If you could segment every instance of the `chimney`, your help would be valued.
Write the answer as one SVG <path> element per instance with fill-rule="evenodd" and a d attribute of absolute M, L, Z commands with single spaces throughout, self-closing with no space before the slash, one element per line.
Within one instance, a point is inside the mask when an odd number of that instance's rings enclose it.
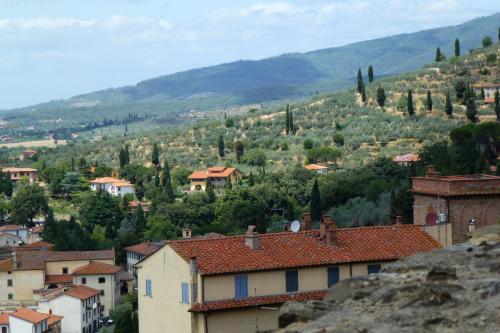
<path fill-rule="evenodd" d="M 52 309 L 49 309 L 49 315 L 52 315 Z"/>
<path fill-rule="evenodd" d="M 302 218 L 301 229 L 302 230 L 304 231 L 311 230 L 312 226 L 312 221 L 311 214 L 309 213 L 304 213 Z"/>
<path fill-rule="evenodd" d="M 427 165 L 426 170 L 426 178 L 438 178 L 440 177 L 440 173 L 436 171 L 434 166 L 432 165 Z"/>
<path fill-rule="evenodd" d="M 320 227 L 320 234 L 321 238 L 325 241 L 327 245 L 332 246 L 336 246 L 337 244 L 336 229 L 336 225 L 332 218 L 331 217 L 327 215 L 323 215 L 321 218 Z"/>
<path fill-rule="evenodd" d="M 190 228 L 183 228 L 182 231 L 182 238 L 185 239 L 190 239 L 192 235 L 192 232 Z"/>
<path fill-rule="evenodd" d="M 395 221 L 396 225 L 400 225 L 404 223 L 403 222 L 402 216 L 399 215 L 395 217 Z"/>
<path fill-rule="evenodd" d="M 247 231 L 245 235 L 245 245 L 251 249 L 256 250 L 260 249 L 260 238 L 259 234 L 255 231 L 256 226 L 252 225 L 249 225 Z"/>

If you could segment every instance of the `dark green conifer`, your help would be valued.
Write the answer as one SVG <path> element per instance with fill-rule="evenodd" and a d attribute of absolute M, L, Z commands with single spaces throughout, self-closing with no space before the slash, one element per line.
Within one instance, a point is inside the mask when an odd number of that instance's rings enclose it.
<path fill-rule="evenodd" d="M 373 68 L 371 64 L 368 69 L 368 81 L 369 83 L 373 82 L 374 78 Z"/>
<path fill-rule="evenodd" d="M 315 179 L 311 192 L 310 197 L 310 211 L 313 221 L 318 221 L 321 219 L 322 211 L 321 197 L 320 194 L 319 187 L 317 179 Z"/>

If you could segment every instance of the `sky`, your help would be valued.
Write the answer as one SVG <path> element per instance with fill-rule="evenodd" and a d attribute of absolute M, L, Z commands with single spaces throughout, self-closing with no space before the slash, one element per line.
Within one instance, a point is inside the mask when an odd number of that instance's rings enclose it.
<path fill-rule="evenodd" d="M 330 47 L 401 33 L 461 23 L 473 18 L 500 12 L 500 1 L 494 0 L 281 0 L 274 1 L 246 0 L 0 0 L 0 109 L 19 107 L 108 88 L 134 84 L 142 80 L 184 70 L 244 59 L 259 59 L 288 52 L 301 52 Z"/>

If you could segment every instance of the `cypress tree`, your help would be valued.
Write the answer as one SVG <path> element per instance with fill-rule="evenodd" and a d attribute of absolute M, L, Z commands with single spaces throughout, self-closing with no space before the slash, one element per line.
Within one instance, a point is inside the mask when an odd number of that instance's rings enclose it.
<path fill-rule="evenodd" d="M 143 181 L 141 178 L 137 183 L 135 187 L 135 194 L 136 198 L 140 201 L 142 201 L 144 197 L 144 190 Z"/>
<path fill-rule="evenodd" d="M 124 153 L 125 157 L 125 161 L 126 165 L 130 164 L 130 159 L 129 146 L 127 145 L 125 145 Z"/>
<path fill-rule="evenodd" d="M 453 116 L 453 108 L 449 91 L 447 91 L 446 95 L 445 108 L 445 112 L 448 116 L 450 118 L 454 117 Z"/>
<path fill-rule="evenodd" d="M 476 103 L 475 105 L 475 101 L 473 98 L 469 98 L 467 101 L 467 103 L 466 107 L 467 107 L 466 111 L 466 115 L 469 120 L 474 123 L 478 121 Z"/>
<path fill-rule="evenodd" d="M 3 191 L 4 193 L 7 197 L 11 197 L 13 193 L 13 184 L 11 179 L 10 176 L 6 176 L 5 179 L 3 187 Z"/>
<path fill-rule="evenodd" d="M 494 109 L 496 114 L 497 120 L 498 121 L 500 121 L 500 94 L 498 89 L 497 89 L 494 96 L 495 96 Z"/>
<path fill-rule="evenodd" d="M 224 144 L 224 140 L 222 135 L 223 134 L 219 135 L 218 144 L 218 149 L 220 158 L 224 158 L 225 153 L 224 151 L 225 147 Z"/>
<path fill-rule="evenodd" d="M 411 88 L 408 92 L 407 105 L 407 109 L 409 116 L 414 115 L 415 111 L 414 108 L 412 92 Z"/>
<path fill-rule="evenodd" d="M 47 215 L 46 220 L 44 226 L 44 230 L 42 234 L 42 239 L 47 242 L 54 242 L 56 238 L 57 232 L 57 227 L 56 223 L 52 209 L 49 209 Z"/>
<path fill-rule="evenodd" d="M 71 171 L 74 172 L 75 172 L 75 160 L 73 156 L 71 158 Z"/>
<path fill-rule="evenodd" d="M 383 108 L 385 105 L 386 97 L 384 89 L 385 88 L 379 87 L 377 89 L 377 101 L 379 105 L 379 106 Z"/>
<path fill-rule="evenodd" d="M 235 145 L 235 149 L 236 159 L 239 164 L 241 160 L 241 159 L 244 154 L 244 145 L 242 141 L 241 140 L 237 140 Z"/>
<path fill-rule="evenodd" d="M 458 57 L 460 56 L 460 43 L 458 37 L 455 41 L 455 56 Z"/>
<path fill-rule="evenodd" d="M 120 148 L 119 155 L 119 164 L 121 169 L 125 168 L 126 162 L 125 152 L 123 148 Z"/>
<path fill-rule="evenodd" d="M 171 177 L 169 165 L 167 161 L 164 161 L 164 166 L 162 172 L 161 183 L 163 190 L 166 195 L 169 202 L 173 202 L 175 198 L 171 180 Z"/>
<path fill-rule="evenodd" d="M 153 145 L 152 153 L 152 157 L 151 161 L 154 166 L 158 166 L 160 162 L 159 161 L 159 151 L 158 146 L 155 142 Z"/>
<path fill-rule="evenodd" d="M 293 112 L 290 108 L 289 113 L 289 132 L 293 134 L 295 134 L 295 130 L 293 116 Z"/>
<path fill-rule="evenodd" d="M 154 186 L 157 188 L 161 187 L 160 186 L 160 177 L 158 172 L 155 173 L 154 182 Z"/>
<path fill-rule="evenodd" d="M 252 172 L 250 172 L 248 180 L 248 185 L 251 187 L 255 185 L 254 177 Z"/>
<path fill-rule="evenodd" d="M 362 81 L 362 85 L 361 98 L 362 102 L 365 103 L 367 102 L 367 98 L 366 94 L 365 87 L 364 83 Z"/>
<path fill-rule="evenodd" d="M 358 69 L 357 78 L 357 89 L 358 93 L 362 94 L 363 79 L 361 69 Z"/>
<path fill-rule="evenodd" d="M 205 188 L 205 193 L 209 202 L 212 203 L 216 201 L 216 196 L 211 183 L 209 179 L 207 177 Z"/>
<path fill-rule="evenodd" d="M 373 68 L 371 64 L 368 69 L 368 81 L 369 83 L 373 82 L 374 78 L 373 72 Z"/>
<path fill-rule="evenodd" d="M 480 99 L 483 100 L 485 99 L 485 93 L 484 88 L 481 88 L 480 95 Z"/>
<path fill-rule="evenodd" d="M 429 89 L 427 92 L 427 110 L 430 112 L 432 112 L 433 104 L 431 92 Z"/>
<path fill-rule="evenodd" d="M 443 60 L 444 58 L 443 54 L 442 54 L 440 49 L 439 46 L 436 50 L 435 62 L 439 62 Z"/>
<path fill-rule="evenodd" d="M 289 106 L 288 104 L 286 108 L 285 121 L 285 127 L 286 135 L 290 134 L 289 133 L 290 125 L 290 117 Z"/>
<path fill-rule="evenodd" d="M 144 211 L 141 204 L 139 204 L 137 208 L 135 213 L 136 219 L 136 230 L 137 234 L 142 235 L 146 228 L 146 219 L 144 213 Z"/>
<path fill-rule="evenodd" d="M 319 187 L 317 179 L 315 179 L 311 192 L 310 197 L 310 211 L 313 221 L 319 221 L 321 217 L 322 213 L 321 199 L 320 194 Z"/>

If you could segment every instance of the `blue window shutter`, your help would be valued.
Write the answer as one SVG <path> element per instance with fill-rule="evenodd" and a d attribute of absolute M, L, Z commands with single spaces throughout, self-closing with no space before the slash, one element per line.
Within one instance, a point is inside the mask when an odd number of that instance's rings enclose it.
<path fill-rule="evenodd" d="M 188 283 L 181 283 L 181 302 L 184 304 L 189 304 L 189 287 Z"/>
<path fill-rule="evenodd" d="M 340 278 L 339 269 L 339 267 L 328 267 L 328 287 L 330 287 L 335 284 L 339 282 Z"/>
<path fill-rule="evenodd" d="M 248 276 L 246 275 L 238 275 L 236 276 L 235 277 L 235 298 L 244 298 L 248 297 Z"/>
<path fill-rule="evenodd" d="M 298 291 L 298 271 L 296 270 L 292 270 L 294 271 L 286 271 L 286 292 L 294 292 Z"/>
<path fill-rule="evenodd" d="M 381 265 L 379 264 L 374 264 L 372 265 L 368 265 L 368 274 L 372 274 L 377 273 L 380 271 L 381 267 Z"/>

